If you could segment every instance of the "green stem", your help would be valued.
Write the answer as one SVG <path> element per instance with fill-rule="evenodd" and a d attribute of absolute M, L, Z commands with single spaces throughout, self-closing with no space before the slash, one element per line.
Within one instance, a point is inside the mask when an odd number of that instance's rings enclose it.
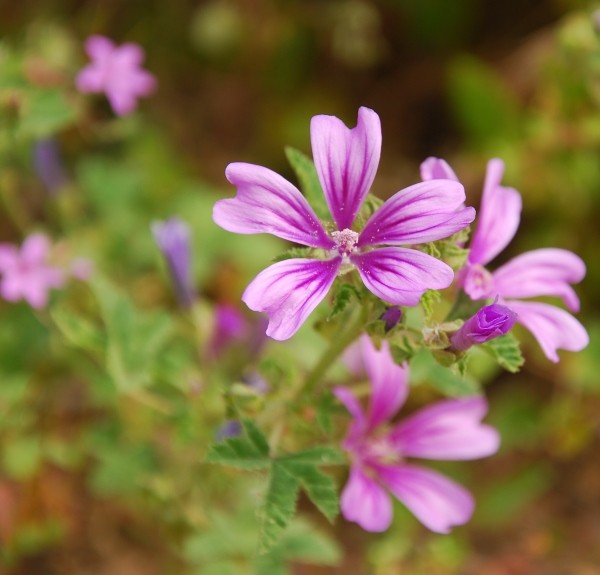
<path fill-rule="evenodd" d="M 349 326 L 342 324 L 338 332 L 332 340 L 330 345 L 325 351 L 318 362 L 309 374 L 303 385 L 295 395 L 312 392 L 338 357 L 360 334 L 367 322 L 369 315 L 370 306 L 368 304 L 361 306 L 354 322 Z"/>

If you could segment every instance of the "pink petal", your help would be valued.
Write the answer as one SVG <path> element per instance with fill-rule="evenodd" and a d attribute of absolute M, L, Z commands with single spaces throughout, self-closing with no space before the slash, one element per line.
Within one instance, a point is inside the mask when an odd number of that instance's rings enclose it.
<path fill-rule="evenodd" d="M 425 181 L 436 179 L 450 179 L 458 182 L 459 180 L 455 173 L 447 162 L 441 158 L 429 157 L 420 164 L 420 171 L 422 180 Z"/>
<path fill-rule="evenodd" d="M 137 98 L 133 92 L 127 88 L 125 89 L 115 89 L 111 87 L 106 90 L 106 96 L 115 114 L 119 116 L 124 116 L 134 111 L 137 106 Z"/>
<path fill-rule="evenodd" d="M 500 182 L 504 171 L 504 163 L 498 159 L 493 159 L 488 162 L 477 227 L 470 248 L 469 262 L 484 265 L 490 261 L 506 247 L 514 236 L 519 226 L 522 203 L 521 197 L 518 191 L 512 188 L 500 186 Z"/>
<path fill-rule="evenodd" d="M 537 340 L 547 358 L 555 363 L 560 360 L 556 350 L 563 349 L 570 351 L 580 351 L 588 345 L 589 339 L 587 332 L 580 322 L 567 312 L 555 306 L 543 303 L 525 301 L 509 300 L 505 302 L 518 316 L 517 321 L 530 331 Z"/>
<path fill-rule="evenodd" d="M 343 444 L 344 448 L 349 450 L 353 450 L 362 438 L 366 430 L 367 425 L 367 421 L 361 406 L 349 388 L 338 386 L 333 389 L 333 393 L 346 408 L 351 415 L 353 419 Z"/>
<path fill-rule="evenodd" d="M 22 244 L 20 252 L 20 258 L 23 263 L 32 266 L 38 265 L 44 262 L 48 256 L 51 247 L 49 239 L 44 234 L 36 233 L 28 236 Z"/>
<path fill-rule="evenodd" d="M 378 297 L 392 304 L 410 306 L 417 305 L 424 292 L 429 289 L 443 289 L 451 285 L 454 275 L 452 269 L 444 263 L 424 253 L 410 249 L 395 247 L 375 249 L 365 253 L 351 256 L 351 260 L 355 264 L 366 287 Z"/>
<path fill-rule="evenodd" d="M 251 310 L 268 313 L 269 322 L 266 334 L 276 340 L 289 339 L 301 326 L 310 314 L 326 295 L 336 277 L 341 261 L 341 257 L 329 260 L 291 259 L 276 263 L 259 274 L 245 290 L 242 299 Z"/>
<path fill-rule="evenodd" d="M 34 278 L 30 278 L 26 283 L 23 283 L 21 287 L 22 291 L 22 298 L 26 300 L 32 308 L 41 309 L 45 307 L 48 301 L 48 296 L 49 286 L 46 286 L 43 282 L 35 281 Z"/>
<path fill-rule="evenodd" d="M 372 387 L 368 416 L 368 425 L 371 430 L 381 423 L 393 417 L 404 403 L 408 394 L 408 364 L 401 366 L 396 364 L 393 359 L 387 341 L 382 341 L 381 349 L 377 350 L 368 335 L 363 334 L 357 342 L 355 352 L 361 356 Z"/>
<path fill-rule="evenodd" d="M 498 450 L 500 441 L 499 435 L 495 429 L 480 422 L 485 415 L 488 408 L 486 400 L 480 396 L 442 401 L 420 410 L 395 427 L 388 437 L 403 456 L 443 460 L 465 460 L 481 458 L 493 454 Z"/>
<path fill-rule="evenodd" d="M 5 273 L 11 270 L 18 265 L 19 257 L 19 252 L 17 248 L 13 245 L 5 243 L 1 243 L 0 246 L 0 273 Z"/>
<path fill-rule="evenodd" d="M 139 67 L 144 58 L 144 51 L 139 44 L 129 42 L 121 45 L 113 51 L 112 58 L 116 65 L 133 69 Z"/>
<path fill-rule="evenodd" d="M 11 274 L 4 277 L 0 281 L 0 294 L 2 298 L 8 301 L 13 302 L 20 300 L 23 296 L 23 282 L 21 277 L 17 274 Z"/>
<path fill-rule="evenodd" d="M 418 520 L 431 530 L 438 533 L 449 533 L 452 527 L 465 524 L 471 517 L 474 510 L 474 500 L 470 493 L 461 486 L 444 476 L 436 472 L 412 465 L 402 465 L 395 467 L 384 467 L 378 468 L 379 477 L 399 500 L 415 515 Z"/>
<path fill-rule="evenodd" d="M 371 217 L 360 234 L 358 246 L 389 244 L 398 245 L 407 245 L 435 241 L 449 236 L 465 228 L 475 217 L 475 210 L 469 207 L 464 209 L 465 194 L 463 186 L 457 182 L 449 180 L 432 180 L 413 185 L 398 192 L 386 201 Z"/>
<path fill-rule="evenodd" d="M 112 53 L 115 47 L 113 42 L 105 36 L 97 35 L 93 35 L 88 37 L 85 43 L 85 49 L 88 55 L 92 60 L 99 61 L 105 61 Z"/>
<path fill-rule="evenodd" d="M 522 298 L 542 296 L 555 296 L 560 297 L 571 311 L 579 311 L 579 300 L 576 294 L 569 284 L 579 282 L 584 278 L 586 271 L 585 263 L 576 255 L 570 251 L 554 248 L 549 248 L 530 251 L 514 258 L 496 270 L 493 274 L 494 288 L 500 296 L 508 298 Z"/>
<path fill-rule="evenodd" d="M 82 93 L 94 93 L 103 91 L 105 87 L 105 81 L 106 75 L 103 69 L 97 66 L 92 64 L 80 71 L 76 78 L 75 84 L 78 91 Z"/>
<path fill-rule="evenodd" d="M 378 483 L 366 475 L 356 466 L 352 466 L 348 481 L 341 494 L 341 511 L 346 520 L 358 523 L 364 530 L 372 532 L 383 532 L 391 525 L 393 510 L 390 497 Z"/>
<path fill-rule="evenodd" d="M 332 239 L 328 236 L 316 215 L 304 197 L 293 185 L 276 173 L 264 167 L 243 163 L 229 164 L 226 170 L 226 178 L 238 188 L 236 198 L 220 200 L 216 203 L 213 210 L 213 219 L 220 226 L 229 231 L 242 234 L 269 233 L 290 241 L 309 246 L 330 249 L 335 245 Z"/>
<path fill-rule="evenodd" d="M 358 114 L 357 126 L 352 129 L 347 128 L 342 121 L 333 116 L 318 115 L 311 119 L 311 142 L 315 165 L 330 211 L 340 231 L 351 227 L 373 182 L 379 162 L 381 149 L 381 128 L 379 116 L 371 109 L 360 107 Z"/>

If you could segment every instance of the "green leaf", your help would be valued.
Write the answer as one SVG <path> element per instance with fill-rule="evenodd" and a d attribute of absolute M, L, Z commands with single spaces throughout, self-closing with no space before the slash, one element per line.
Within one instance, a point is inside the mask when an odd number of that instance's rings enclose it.
<path fill-rule="evenodd" d="M 427 290 L 423 295 L 420 300 L 420 304 L 423 310 L 427 321 L 431 321 L 435 310 L 435 304 L 441 301 L 441 296 L 439 291 L 435 290 Z"/>
<path fill-rule="evenodd" d="M 336 486 L 334 481 L 330 476 L 325 474 L 320 471 L 313 465 L 289 461 L 284 464 L 287 471 L 295 477 L 299 481 L 309 498 L 327 519 L 332 522 L 339 513 L 339 498 Z"/>
<path fill-rule="evenodd" d="M 302 152 L 292 147 L 286 147 L 285 152 L 286 156 L 299 180 L 301 189 L 319 218 L 324 219 L 330 219 L 329 212 L 313 161 Z"/>
<path fill-rule="evenodd" d="M 341 284 L 337 290 L 334 298 L 333 307 L 329 317 L 331 320 L 344 311 L 350 303 L 353 297 L 358 301 L 361 299 L 359 290 L 354 286 L 350 284 Z"/>
<path fill-rule="evenodd" d="M 210 463 L 218 463 L 242 469 L 253 470 L 268 468 L 271 464 L 269 457 L 269 448 L 266 439 L 260 430 L 249 419 L 242 422 L 246 434 L 242 437 L 237 437 L 228 439 L 211 447 L 207 455 L 207 461 Z"/>
<path fill-rule="evenodd" d="M 106 346 L 106 337 L 93 323 L 84 317 L 69 310 L 62 306 L 55 306 L 50 313 L 51 317 L 63 336 L 70 345 L 95 353 L 104 353 Z"/>
<path fill-rule="evenodd" d="M 56 133 L 68 126 L 76 119 L 75 107 L 68 103 L 60 91 L 44 89 L 45 90 L 31 90 L 25 102 L 19 124 L 19 132 L 27 137 L 43 138 Z"/>
<path fill-rule="evenodd" d="M 482 346 L 493 355 L 501 367 L 512 373 L 518 372 L 524 363 L 524 359 L 521 353 L 519 342 L 512 333 L 510 333 L 492 340 Z"/>
<path fill-rule="evenodd" d="M 295 463 L 306 463 L 316 465 L 338 465 L 346 463 L 346 458 L 342 451 L 333 447 L 319 446 L 287 456 L 278 457 L 278 461 L 286 463 L 286 462 Z"/>
<path fill-rule="evenodd" d="M 264 554 L 278 542 L 287 526 L 295 514 L 300 482 L 294 475 L 290 473 L 285 464 L 273 462 L 268 489 L 261 514 L 261 522 L 259 536 L 259 553 Z"/>
<path fill-rule="evenodd" d="M 472 395 L 479 391 L 479 386 L 473 379 L 466 375 L 462 375 L 455 370 L 455 368 L 449 368 L 439 364 L 428 350 L 422 350 L 412 358 L 411 365 L 411 378 L 413 385 L 427 384 L 441 392 L 443 394 L 450 397 Z"/>

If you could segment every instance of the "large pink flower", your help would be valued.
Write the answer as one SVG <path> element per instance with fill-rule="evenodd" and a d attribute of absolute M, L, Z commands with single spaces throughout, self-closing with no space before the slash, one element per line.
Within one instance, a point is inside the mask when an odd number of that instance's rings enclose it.
<path fill-rule="evenodd" d="M 62 269 L 48 265 L 51 244 L 45 235 L 37 233 L 27 237 L 20 249 L 10 244 L 0 244 L 0 294 L 3 299 L 13 302 L 24 299 L 34 308 L 43 308 L 47 303 L 49 289 L 62 287 L 67 276 Z"/>
<path fill-rule="evenodd" d="M 120 115 L 125 115 L 133 111 L 137 105 L 137 99 L 148 95 L 156 89 L 156 81 L 154 76 L 140 67 L 144 57 L 144 53 L 141 47 L 134 43 L 126 43 L 118 47 L 109 39 L 100 35 L 93 35 L 86 40 L 85 47 L 87 53 L 92 60 L 90 64 L 80 71 L 76 79 L 76 86 L 79 91 L 85 93 L 94 93 L 101 92 L 105 93 L 115 114 Z"/>
<path fill-rule="evenodd" d="M 458 282 L 471 299 L 476 300 L 500 297 L 501 302 L 517 313 L 517 321 L 532 333 L 539 343 L 545 355 L 553 362 L 559 361 L 558 348 L 578 352 L 588 344 L 589 338 L 585 328 L 571 315 L 559 307 L 545 303 L 526 301 L 519 299 L 543 296 L 555 296 L 561 298 L 571 311 L 579 311 L 579 299 L 570 284 L 578 283 L 584 278 L 586 271 L 584 262 L 572 252 L 556 248 L 544 248 L 523 253 L 491 272 L 484 267 L 500 253 L 512 240 L 519 226 L 522 201 L 518 190 L 500 185 L 504 169 L 503 161 L 493 158 L 488 163 L 477 227 L 472 239 L 467 263 L 458 275 Z M 451 168 L 443 160 L 428 158 L 422 165 L 422 176 L 429 181 L 436 177 L 450 177 Z"/>
<path fill-rule="evenodd" d="M 494 429 L 480 422 L 487 411 L 487 403 L 483 397 L 471 397 L 441 401 L 413 414 L 404 420 L 390 427 L 389 423 L 403 405 L 408 393 L 408 367 L 395 364 L 385 340 L 380 351 L 376 349 L 368 336 L 363 335 L 357 343 L 349 349 L 346 355 L 349 368 L 358 373 L 364 372 L 370 381 L 372 389 L 369 405 L 366 413 L 348 388 L 338 387 L 333 391 L 354 418 L 342 445 L 352 457 L 350 475 L 341 497 L 341 509 L 345 519 L 356 522 L 367 531 L 385 531 L 392 521 L 392 504 L 388 491 L 398 499 L 427 527 L 435 532 L 448 533 L 453 526 L 462 525 L 469 520 L 475 508 L 471 493 L 442 474 L 406 461 L 410 457 L 443 460 L 467 460 L 481 458 L 495 453 L 499 446 L 499 435 Z"/>
<path fill-rule="evenodd" d="M 254 279 L 243 294 L 243 300 L 253 310 L 266 312 L 270 320 L 266 334 L 280 341 L 291 337 L 325 296 L 339 273 L 355 267 L 369 291 L 392 305 L 414 306 L 427 289 L 444 289 L 453 281 L 453 271 L 446 264 L 422 252 L 397 246 L 418 244 L 444 238 L 466 227 L 475 217 L 474 209 L 463 207 L 465 196 L 461 183 L 445 180 L 419 183 L 396 193 L 373 214 L 360 232 L 351 229 L 374 179 L 381 152 L 381 129 L 379 117 L 373 110 L 362 107 L 358 113 L 357 127 L 349 129 L 336 117 L 320 115 L 313 118 L 311 124 L 311 140 L 316 169 L 334 223 L 329 233 L 298 189 L 275 172 L 260 166 L 244 163 L 230 164 L 226 170 L 226 178 L 237 187 L 237 197 L 216 202 L 213 213 L 214 221 L 226 230 L 242 234 L 269 233 L 284 239 L 324 251 L 324 259 L 289 259 L 270 266 Z"/>

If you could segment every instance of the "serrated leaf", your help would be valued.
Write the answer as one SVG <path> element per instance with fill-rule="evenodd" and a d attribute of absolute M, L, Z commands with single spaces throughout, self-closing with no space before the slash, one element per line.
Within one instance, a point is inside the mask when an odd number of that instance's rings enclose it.
<path fill-rule="evenodd" d="M 350 303 L 353 297 L 358 301 L 360 301 L 360 293 L 357 288 L 349 284 L 341 284 L 336 293 L 334 299 L 332 310 L 328 319 L 332 319 L 344 311 Z"/>
<path fill-rule="evenodd" d="M 300 486 L 300 482 L 293 474 L 289 472 L 285 464 L 281 464 L 276 461 L 272 465 L 269 486 L 261 513 L 261 521 L 259 535 L 259 553 L 263 554 L 269 551 L 280 539 L 285 529 L 294 516 Z"/>
<path fill-rule="evenodd" d="M 501 367 L 512 373 L 518 372 L 524 363 L 524 359 L 521 353 L 519 342 L 513 334 L 509 333 L 493 340 L 491 340 L 482 346 L 491 352 Z"/>
<path fill-rule="evenodd" d="M 324 219 L 330 219 L 330 215 L 314 164 L 310 158 L 300 151 L 292 147 L 286 147 L 285 152 L 286 156 L 299 180 L 301 189 L 319 218 Z"/>
<path fill-rule="evenodd" d="M 279 457 L 278 461 L 286 463 L 294 463 L 320 465 L 338 465 L 346 463 L 346 458 L 342 451 L 334 447 L 322 446 L 318 446 L 287 456 Z"/>
<path fill-rule="evenodd" d="M 332 522 L 339 513 L 339 498 L 334 480 L 330 476 L 319 471 L 315 465 L 308 464 L 292 461 L 288 461 L 284 464 L 287 471 L 298 479 L 304 490 L 310 499 L 326 518 Z"/>
<path fill-rule="evenodd" d="M 272 259 L 272 262 L 275 263 L 286 260 L 294 258 L 306 258 L 310 256 L 314 249 L 309 247 L 292 247 Z"/>
<path fill-rule="evenodd" d="M 423 295 L 420 300 L 420 304 L 424 312 L 426 318 L 429 322 L 432 318 L 435 310 L 435 304 L 441 301 L 441 295 L 439 291 L 435 290 L 427 290 Z"/>
<path fill-rule="evenodd" d="M 254 470 L 268 468 L 271 464 L 269 457 L 269 448 L 266 440 L 263 434 L 253 423 L 245 419 L 242 423 L 245 433 L 243 437 L 230 438 L 220 443 L 211 446 L 208 452 L 206 460 L 210 463 L 217 463 L 234 467 L 241 469 Z"/>

